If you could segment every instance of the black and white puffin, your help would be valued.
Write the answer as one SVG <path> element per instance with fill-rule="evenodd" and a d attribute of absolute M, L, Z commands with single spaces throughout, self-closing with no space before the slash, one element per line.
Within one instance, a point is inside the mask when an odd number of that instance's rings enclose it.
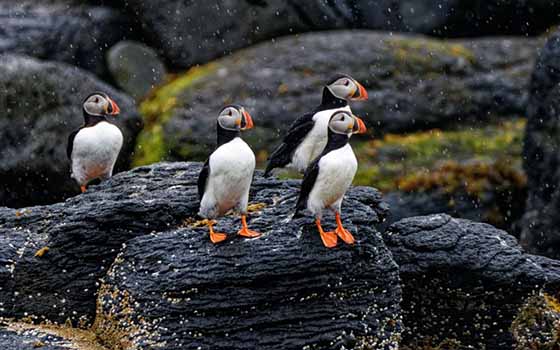
<path fill-rule="evenodd" d="M 324 87 L 321 104 L 311 112 L 305 114 L 294 121 L 282 141 L 270 155 L 264 176 L 268 177 L 274 168 L 286 168 L 303 173 L 311 162 L 321 153 L 327 142 L 327 125 L 332 114 L 337 111 L 346 111 L 351 113 L 347 100 L 367 100 L 368 96 L 366 89 L 354 79 L 347 75 L 339 74 Z"/>
<path fill-rule="evenodd" d="M 123 135 L 120 129 L 115 125 L 109 122 L 107 116 L 115 116 L 119 114 L 120 110 L 116 102 L 103 92 L 94 92 L 85 99 L 82 106 L 83 108 L 84 124 L 78 129 L 72 132 L 68 137 L 67 150 L 67 155 L 71 163 L 71 177 L 75 179 L 80 186 L 82 192 L 85 192 L 87 184 L 92 180 L 99 178 L 103 180 L 111 177 L 115 163 L 122 147 L 123 141 Z"/>
<path fill-rule="evenodd" d="M 240 213 L 242 226 L 238 234 L 245 237 L 257 237 L 261 234 L 248 229 L 246 219 L 249 191 L 252 181 L 256 163 L 253 151 L 241 137 L 241 131 L 253 128 L 253 121 L 249 113 L 242 107 L 238 105 L 228 105 L 220 111 L 217 121 L 217 147 L 205 163 L 198 178 L 198 190 L 200 202 L 199 216 L 210 220 L 208 224 L 210 233 L 210 238 L 213 243 L 219 243 L 227 238 L 227 234 L 214 232 L 213 228 L 214 220 L 232 209 Z"/>
<path fill-rule="evenodd" d="M 310 164 L 305 173 L 296 208 L 296 215 L 306 208 L 315 216 L 317 226 L 323 242 L 326 247 L 331 248 L 337 246 L 337 236 L 349 244 L 354 244 L 353 235 L 343 227 L 340 215 L 343 197 L 350 186 L 357 170 L 357 159 L 348 141 L 352 134 L 359 134 L 367 132 L 364 122 L 359 118 L 346 111 L 338 111 L 331 116 L 328 123 L 328 140 L 326 146 L 320 155 Z M 330 208 L 335 214 L 337 226 L 336 230 L 331 232 L 325 232 L 321 225 L 322 212 L 326 208 Z"/>

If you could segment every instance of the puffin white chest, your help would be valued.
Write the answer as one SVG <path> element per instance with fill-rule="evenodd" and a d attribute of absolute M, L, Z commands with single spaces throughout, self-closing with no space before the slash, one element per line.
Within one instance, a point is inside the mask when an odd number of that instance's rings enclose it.
<path fill-rule="evenodd" d="M 102 121 L 90 127 L 82 128 L 76 135 L 74 139 L 72 153 L 72 170 L 73 176 L 80 184 L 98 177 L 107 177 L 111 176 L 113 168 L 123 144 L 123 137 L 122 133 L 118 127 L 108 122 Z"/>
<path fill-rule="evenodd" d="M 331 116 L 338 111 L 346 111 L 350 112 L 350 106 L 345 106 L 345 107 L 320 111 L 313 116 L 314 123 L 313 127 L 296 149 L 292 158 L 292 162 L 287 166 L 299 172 L 304 172 L 311 162 L 321 154 L 327 143 L 328 135 L 328 124 Z"/>
<path fill-rule="evenodd" d="M 346 145 L 336 150 L 329 152 L 320 159 L 318 164 L 319 170 L 317 178 L 308 198 L 308 206 L 311 211 L 316 213 L 324 208 L 333 206 L 339 206 L 346 192 L 350 186 L 357 170 L 357 160 L 353 151 L 350 145 Z"/>
<path fill-rule="evenodd" d="M 201 202 L 201 212 L 210 217 L 218 215 L 222 215 L 229 210 L 236 208 L 242 211 L 246 210 L 249 191 L 252 180 L 256 162 L 254 154 L 251 149 L 241 138 L 237 137 L 231 141 L 219 147 L 209 158 L 209 165 L 210 171 L 208 180 L 204 195 Z"/>

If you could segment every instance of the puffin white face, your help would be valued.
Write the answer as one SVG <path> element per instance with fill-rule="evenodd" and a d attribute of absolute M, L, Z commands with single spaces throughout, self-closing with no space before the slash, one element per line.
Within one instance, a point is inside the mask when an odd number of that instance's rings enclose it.
<path fill-rule="evenodd" d="M 338 111 L 333 114 L 330 119 L 329 124 L 329 128 L 333 133 L 340 134 L 344 134 L 349 136 L 353 134 L 361 134 L 366 132 L 367 130 L 363 121 L 358 117 L 348 112 L 344 111 Z"/>
<path fill-rule="evenodd" d="M 86 113 L 90 115 L 99 116 L 104 116 L 111 115 L 115 116 L 120 113 L 120 109 L 116 103 L 104 93 L 94 93 L 87 97 L 83 104 L 83 108 Z"/>
<path fill-rule="evenodd" d="M 367 100 L 368 96 L 367 92 L 363 86 L 354 79 L 348 76 L 344 75 L 336 79 L 331 83 L 327 85 L 331 92 L 337 97 L 342 99 L 353 100 Z"/>
<path fill-rule="evenodd" d="M 249 129 L 253 127 L 253 123 L 252 118 L 245 108 L 240 106 L 235 105 L 225 106 L 220 113 L 218 117 L 218 123 L 220 127 L 226 130 L 241 131 Z"/>

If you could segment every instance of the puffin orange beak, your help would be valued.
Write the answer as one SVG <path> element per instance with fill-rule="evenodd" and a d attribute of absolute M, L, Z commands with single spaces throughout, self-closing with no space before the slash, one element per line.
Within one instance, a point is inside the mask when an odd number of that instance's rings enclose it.
<path fill-rule="evenodd" d="M 368 94 L 365 88 L 360 83 L 356 82 L 355 82 L 358 88 L 352 97 L 352 100 L 367 100 L 368 98 Z"/>
<path fill-rule="evenodd" d="M 355 120 L 353 131 L 354 134 L 361 134 L 366 133 L 367 129 L 362 119 L 356 116 L 354 116 Z"/>
<path fill-rule="evenodd" d="M 241 128 L 241 130 L 245 130 L 250 129 L 254 127 L 254 124 L 251 115 L 245 110 L 243 110 L 243 116 L 245 120 L 245 126 Z"/>
<path fill-rule="evenodd" d="M 119 114 L 120 113 L 120 109 L 119 107 L 113 99 L 110 98 L 108 99 L 111 107 L 111 112 L 108 114 L 115 116 Z"/>

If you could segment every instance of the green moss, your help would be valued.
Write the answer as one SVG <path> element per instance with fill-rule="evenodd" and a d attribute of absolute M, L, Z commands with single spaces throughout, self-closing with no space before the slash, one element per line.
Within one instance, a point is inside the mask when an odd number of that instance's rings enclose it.
<path fill-rule="evenodd" d="M 416 189 L 411 183 L 406 185 L 406 190 L 410 191 L 427 189 L 438 179 L 434 177 L 444 177 L 446 170 L 452 171 L 456 177 L 471 174 L 482 177 L 491 173 L 490 169 L 485 169 L 482 165 L 461 170 L 456 167 L 443 167 L 448 162 L 465 163 L 494 164 L 503 168 L 497 171 L 518 184 L 524 181 L 510 172 L 520 173 L 521 165 L 521 157 L 525 120 L 517 119 L 483 127 L 449 131 L 431 130 L 401 135 L 387 134 L 383 138 L 367 142 L 359 142 L 354 145 L 360 166 L 354 183 L 360 185 L 372 185 L 384 191 L 390 191 L 398 189 L 404 182 L 413 182 L 414 178 L 423 179 L 430 178 L 434 180 L 424 184 L 419 181 Z M 479 174 L 482 170 L 486 174 Z"/>
<path fill-rule="evenodd" d="M 441 65 L 435 63 L 434 59 L 444 62 L 441 58 L 449 58 L 455 60 L 464 60 L 465 63 L 476 64 L 476 58 L 474 54 L 471 50 L 460 44 L 431 39 L 427 39 L 418 37 L 398 37 L 387 40 L 387 45 L 396 61 L 404 64 L 415 71 L 419 70 L 424 74 L 430 71 L 429 67 L 438 67 Z M 438 71 L 442 70 L 439 67 Z"/>
<path fill-rule="evenodd" d="M 192 68 L 185 73 L 177 76 L 173 78 L 152 92 L 139 106 L 139 110 L 144 120 L 144 129 L 139 135 L 134 157 L 133 162 L 133 166 L 139 166 L 149 164 L 164 159 L 170 149 L 164 134 L 164 126 L 172 116 L 174 110 L 177 106 L 178 97 L 202 78 L 215 71 L 217 68 L 216 64 L 211 63 L 198 67 Z"/>

